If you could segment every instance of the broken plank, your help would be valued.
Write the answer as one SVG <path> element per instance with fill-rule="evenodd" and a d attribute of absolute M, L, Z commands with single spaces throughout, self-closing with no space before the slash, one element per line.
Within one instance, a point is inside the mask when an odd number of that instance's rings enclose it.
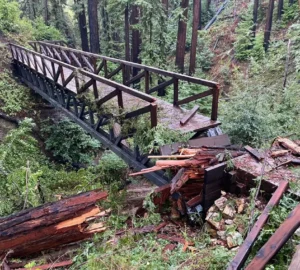
<path fill-rule="evenodd" d="M 200 138 L 196 139 L 192 139 L 188 141 L 188 144 L 191 146 L 189 147 L 193 147 L 212 146 L 226 146 L 231 144 L 229 136 L 227 134 L 224 134 L 217 136 Z"/>
<path fill-rule="evenodd" d="M 245 146 L 244 149 L 248 152 L 259 161 L 262 161 L 260 160 L 264 159 L 263 155 L 259 153 L 256 149 L 253 149 L 253 148 L 249 146 Z"/>
<path fill-rule="evenodd" d="M 300 155 L 300 146 L 297 145 L 297 144 L 290 140 L 286 138 L 282 138 L 280 137 L 278 138 L 277 139 L 277 140 L 281 145 L 290 150 L 291 150 L 292 153 L 296 155 Z"/>
<path fill-rule="evenodd" d="M 287 190 L 288 186 L 288 182 L 286 181 L 282 181 L 274 193 L 263 211 L 252 228 L 250 232 L 247 236 L 235 257 L 232 261 L 227 269 L 228 270 L 237 270 L 242 268 L 244 264 L 247 259 L 252 247 L 258 236 L 260 232 L 267 220 L 269 216 L 269 214 L 273 207 L 278 204 L 284 192 Z"/>
<path fill-rule="evenodd" d="M 196 105 L 195 107 L 194 105 L 194 108 L 188 112 L 188 114 L 183 117 L 180 121 L 180 125 L 184 125 L 188 123 L 188 122 L 196 113 L 199 108 L 200 107 Z"/>
<path fill-rule="evenodd" d="M 201 203 L 203 199 L 202 191 L 200 192 L 202 193 L 189 200 L 186 204 L 188 207 L 192 207 L 197 205 Z"/>
<path fill-rule="evenodd" d="M 273 258 L 290 238 L 299 227 L 300 225 L 300 203 L 295 208 L 289 215 L 288 217 L 272 235 L 265 245 L 260 249 L 254 258 L 251 262 L 247 267 L 246 270 L 253 270 L 251 269 L 261 270 L 265 269 L 266 264 Z"/>
<path fill-rule="evenodd" d="M 186 169 L 182 168 L 181 168 L 173 178 L 171 181 L 171 191 L 170 191 L 172 195 L 175 191 L 177 182 L 178 182 L 184 173 Z"/>

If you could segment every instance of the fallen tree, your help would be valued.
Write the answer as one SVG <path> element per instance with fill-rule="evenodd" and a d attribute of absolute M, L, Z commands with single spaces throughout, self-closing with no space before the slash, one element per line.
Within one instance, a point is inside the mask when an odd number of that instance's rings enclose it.
<path fill-rule="evenodd" d="M 102 211 L 95 203 L 106 198 L 108 193 L 98 190 L 82 193 L 53 203 L 49 203 L 38 207 L 25 210 L 10 216 L 6 217 L 0 219 L 0 257 L 9 253 L 9 257 L 16 257 L 25 256 L 66 244 L 89 238 L 95 233 L 104 231 L 105 227 L 103 223 L 95 223 L 96 218 L 107 214 L 106 211 Z"/>

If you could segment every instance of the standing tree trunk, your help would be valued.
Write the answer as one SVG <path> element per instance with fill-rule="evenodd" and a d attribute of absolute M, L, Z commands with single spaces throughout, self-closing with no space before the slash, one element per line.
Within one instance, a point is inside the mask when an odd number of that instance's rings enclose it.
<path fill-rule="evenodd" d="M 89 51 L 88 37 L 87 28 L 86 17 L 84 3 L 77 0 L 76 4 L 80 5 L 81 8 L 79 12 L 78 13 L 78 25 L 80 33 L 81 41 L 81 46 L 83 51 Z"/>
<path fill-rule="evenodd" d="M 169 2 L 168 0 L 162 0 L 162 4 L 164 9 L 165 9 L 166 15 L 168 16 Z"/>
<path fill-rule="evenodd" d="M 198 38 L 198 29 L 200 20 L 201 8 L 201 0 L 194 0 L 193 3 L 193 17 L 192 36 L 191 42 L 190 61 L 189 74 L 191 75 L 195 73 L 196 59 L 197 40 Z"/>
<path fill-rule="evenodd" d="M 277 20 L 281 20 L 281 19 L 283 12 L 284 1 L 282 0 L 278 0 L 278 7 L 277 16 Z"/>
<path fill-rule="evenodd" d="M 269 7 L 268 7 L 266 23 L 264 35 L 264 45 L 265 51 L 267 51 L 269 46 L 270 39 L 272 27 L 273 12 L 274 8 L 274 0 L 269 0 Z"/>
<path fill-rule="evenodd" d="M 127 3 L 125 8 L 124 15 L 124 23 L 125 41 L 125 59 L 126 61 L 130 61 L 130 32 L 129 27 L 130 29 L 129 20 L 129 7 Z M 127 81 L 130 77 L 130 67 L 128 66 L 126 66 L 125 74 L 125 78 Z"/>
<path fill-rule="evenodd" d="M 134 28 L 132 30 L 132 49 L 131 54 L 132 62 L 139 63 L 141 63 L 139 56 L 140 50 L 141 41 L 140 32 L 138 29 Z M 139 11 L 140 13 L 138 6 L 134 5 L 131 9 L 131 25 L 134 26 L 138 24 L 139 22 Z M 136 68 L 133 68 L 133 76 L 137 75 L 138 71 Z"/>
<path fill-rule="evenodd" d="M 199 8 L 198 13 L 199 11 L 199 17 L 198 30 L 201 30 L 202 25 L 201 24 L 201 16 L 202 8 L 202 4 L 201 0 L 200 0 L 199 4 Z"/>
<path fill-rule="evenodd" d="M 49 18 L 50 20 L 49 16 L 48 1 L 49 0 L 44 0 L 43 3 L 44 7 L 42 8 L 44 8 L 43 13 L 44 21 L 46 25 L 49 25 Z"/>
<path fill-rule="evenodd" d="M 207 0 L 207 11 L 210 9 L 211 1 L 212 0 Z"/>
<path fill-rule="evenodd" d="M 256 32 L 257 22 L 258 16 L 259 0 L 254 0 L 253 16 L 253 35 L 255 38 Z"/>
<path fill-rule="evenodd" d="M 183 18 L 179 18 L 178 29 L 177 41 L 176 52 L 176 59 L 175 63 L 181 73 L 182 72 L 184 71 L 184 58 L 185 54 L 186 38 L 187 18 L 188 12 L 188 8 L 189 0 L 182 0 L 181 5 L 182 10 L 183 8 Z"/>
<path fill-rule="evenodd" d="M 89 21 L 90 37 L 90 51 L 93 53 L 99 53 L 100 51 L 99 33 L 98 16 L 98 12 L 97 8 L 98 4 L 98 0 L 88 0 L 88 17 Z"/>

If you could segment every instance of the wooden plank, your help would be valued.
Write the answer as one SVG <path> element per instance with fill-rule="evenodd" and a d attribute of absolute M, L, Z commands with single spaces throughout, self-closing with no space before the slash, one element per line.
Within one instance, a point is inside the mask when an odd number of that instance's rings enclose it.
<path fill-rule="evenodd" d="M 145 107 L 144 107 L 131 112 L 127 113 L 124 118 L 127 119 L 134 117 L 136 117 L 142 114 L 147 113 L 151 111 L 151 107 L 150 105 Z"/>
<path fill-rule="evenodd" d="M 259 235 L 260 232 L 264 225 L 267 221 L 270 213 L 274 206 L 278 204 L 284 193 L 287 189 L 289 184 L 287 181 L 281 181 L 279 185 L 274 193 L 263 211 L 253 226 L 250 232 L 247 236 L 242 245 L 239 249 L 238 252 L 228 267 L 227 270 L 234 270 L 241 269 L 246 261 L 249 255 L 253 245 Z"/>
<path fill-rule="evenodd" d="M 249 146 L 245 146 L 244 149 L 248 152 L 259 161 L 262 161 L 260 160 L 264 159 L 263 155 L 259 153 L 256 149 L 253 149 L 253 148 Z"/>
<path fill-rule="evenodd" d="M 180 120 L 180 124 L 183 125 L 185 125 L 196 113 L 199 108 L 200 107 L 196 105 L 195 107 L 194 105 L 194 108 L 188 112 L 188 114 L 184 116 L 184 118 Z"/>
<path fill-rule="evenodd" d="M 265 269 L 266 264 L 274 257 L 287 241 L 291 238 L 295 231 L 299 228 L 300 224 L 300 203 L 295 208 L 289 215 L 288 217 L 273 234 L 264 246 L 259 250 L 257 254 L 251 262 L 246 268 L 246 270 L 250 270 L 254 269 L 257 270 L 261 270 Z"/>
<path fill-rule="evenodd" d="M 174 78 L 171 79 L 160 84 L 148 90 L 148 92 L 149 94 L 157 91 L 161 89 L 163 89 L 170 85 L 174 83 Z"/>
<path fill-rule="evenodd" d="M 203 194 L 200 190 L 201 194 L 198 195 L 189 200 L 186 204 L 188 207 L 193 207 L 199 204 L 203 201 Z"/>
<path fill-rule="evenodd" d="M 132 78 L 125 82 L 125 85 L 129 85 L 140 79 L 144 76 L 145 76 L 145 71 L 143 71 L 141 72 Z M 148 93 L 147 91 L 144 92 Z"/>
<path fill-rule="evenodd" d="M 189 140 L 188 143 L 190 147 L 196 148 L 204 146 L 226 146 L 231 144 L 231 142 L 229 136 L 226 134 L 222 134 L 222 135 L 210 137 L 206 137 L 195 139 Z"/>
<path fill-rule="evenodd" d="M 299 270 L 300 268 L 300 246 L 299 244 L 296 248 L 296 251 L 294 255 L 293 256 L 292 261 L 288 269 L 289 270 Z"/>
<path fill-rule="evenodd" d="M 118 67 L 113 71 L 106 76 L 107 79 L 109 79 L 116 75 L 116 74 L 122 70 L 122 65 L 121 65 Z"/>
<path fill-rule="evenodd" d="M 213 93 L 212 89 L 206 91 L 192 96 L 178 101 L 177 104 L 178 106 L 181 105 L 188 103 L 192 101 L 206 97 L 212 95 Z"/>
<path fill-rule="evenodd" d="M 181 168 L 173 178 L 171 181 L 171 188 L 170 193 L 172 194 L 174 193 L 176 189 L 176 185 L 177 183 L 181 178 L 182 177 L 186 170 L 185 168 Z"/>
<path fill-rule="evenodd" d="M 81 55 L 81 57 L 91 72 L 94 72 L 94 68 L 88 60 L 84 55 Z"/>
<path fill-rule="evenodd" d="M 51 269 L 56 268 L 69 266 L 73 264 L 73 261 L 71 260 L 67 260 L 69 261 L 56 262 L 48 264 L 40 265 L 41 266 L 36 266 L 28 268 L 18 268 L 18 270 L 29 270 L 27 269 L 33 270 L 37 270 L 41 269 L 42 270 L 47 269 Z"/>

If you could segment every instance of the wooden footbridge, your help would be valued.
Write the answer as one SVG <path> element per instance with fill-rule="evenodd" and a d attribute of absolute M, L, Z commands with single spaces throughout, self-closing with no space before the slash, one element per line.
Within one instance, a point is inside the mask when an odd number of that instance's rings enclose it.
<path fill-rule="evenodd" d="M 115 114 L 122 114 L 124 119 L 133 119 L 143 115 L 148 117 L 153 128 L 159 123 L 169 128 L 181 132 L 195 132 L 196 137 L 211 128 L 217 127 L 220 123 L 217 119 L 219 88 L 218 84 L 214 82 L 126 61 L 85 52 L 51 43 L 37 41 L 30 43 L 34 51 L 14 44 L 9 44 L 13 61 L 13 69 L 16 75 L 29 87 L 54 106 L 60 109 L 70 118 L 137 170 L 141 170 L 150 166 L 147 154 L 141 154 L 137 146 L 131 148 L 125 140 L 134 134 L 122 134 L 122 121 L 112 128 L 110 124 L 113 114 L 101 109 L 108 105 Z M 193 111 L 189 111 L 183 108 L 186 104 L 212 95 L 211 117 L 207 117 Z M 159 186 L 167 183 L 168 179 L 161 173 L 152 172 L 146 175 L 148 179 Z M 180 88 L 185 84 L 196 86 L 199 92 L 191 96 L 180 99 Z M 165 94 L 168 87 L 173 93 L 173 105 L 150 94 L 156 93 L 160 96 Z"/>

